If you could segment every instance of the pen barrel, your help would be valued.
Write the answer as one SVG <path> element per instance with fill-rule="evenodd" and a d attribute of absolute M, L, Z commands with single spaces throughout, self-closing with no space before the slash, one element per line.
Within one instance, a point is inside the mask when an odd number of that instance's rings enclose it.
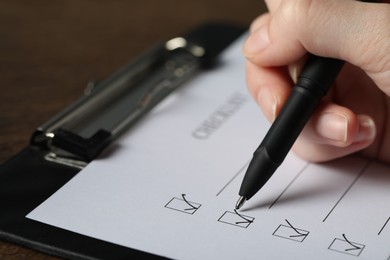
<path fill-rule="evenodd" d="M 254 153 L 253 158 L 249 165 L 240 188 L 239 195 L 249 200 L 270 178 L 282 162 L 291 148 L 314 111 L 335 80 L 344 63 L 343 61 L 334 59 L 311 56 L 299 77 L 297 83 L 293 88 L 291 93 L 271 127 L 260 145 Z"/>
<path fill-rule="evenodd" d="M 258 149 L 259 151 L 266 150 L 269 157 L 275 164 L 281 164 L 312 114 L 315 109 L 318 105 L 321 99 L 320 95 L 315 95 L 298 85 L 297 84 L 292 91 L 285 105 L 282 109 L 263 140 Z M 255 155 L 256 157 L 257 150 L 256 149 Z"/>
<path fill-rule="evenodd" d="M 330 87 L 334 82 L 345 61 L 334 59 L 311 56 L 302 71 L 298 79 L 297 83 L 293 88 L 290 95 L 287 100 L 258 149 L 266 149 L 270 158 L 274 163 L 279 164 L 283 161 L 304 127 L 323 97 L 328 91 Z"/>
<path fill-rule="evenodd" d="M 334 82 L 344 63 L 344 61 L 328 58 L 324 58 L 315 56 L 311 56 L 299 77 L 296 85 L 294 86 L 290 95 L 270 129 L 257 150 L 265 149 L 270 159 L 276 164 L 280 164 L 284 159 L 301 132 L 307 122 L 320 102 L 323 96 L 325 96 L 331 86 Z"/>
<path fill-rule="evenodd" d="M 319 95 L 321 99 L 321 97 L 325 96 L 328 91 L 342 68 L 345 62 L 341 60 L 330 58 L 320 57 L 313 55 L 311 55 L 306 63 L 299 76 L 296 86 L 307 89 L 311 93 L 314 95 Z"/>
<path fill-rule="evenodd" d="M 255 152 L 253 158 L 250 163 L 247 170 L 243 180 L 239 191 L 239 195 L 244 197 L 248 200 L 267 182 L 276 170 L 279 167 L 280 163 L 275 163 L 273 159 L 269 156 L 268 152 L 264 147 L 260 146 Z"/>
<path fill-rule="evenodd" d="M 249 200 L 270 178 L 282 162 L 291 148 L 314 111 L 316 109 L 322 98 L 327 92 L 337 76 L 342 67 L 344 62 L 340 60 L 311 56 L 299 77 L 297 84 L 293 87 L 292 92 L 260 145 L 254 153 L 253 158 L 249 165 L 240 189 L 239 194 Z"/>

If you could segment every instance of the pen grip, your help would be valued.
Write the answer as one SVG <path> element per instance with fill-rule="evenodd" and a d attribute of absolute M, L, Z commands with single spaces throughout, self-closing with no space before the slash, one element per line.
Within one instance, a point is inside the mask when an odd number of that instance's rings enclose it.
<path fill-rule="evenodd" d="M 313 55 L 309 59 L 302 71 L 295 86 L 294 86 L 290 95 L 270 129 L 257 150 L 265 149 L 271 160 L 277 165 L 281 164 L 312 114 L 335 80 L 345 61 L 335 59 L 318 57 Z"/>
<path fill-rule="evenodd" d="M 337 76 L 345 62 L 339 59 L 327 58 L 311 55 L 301 72 L 298 78 L 297 83 L 295 87 L 299 87 L 307 89 L 311 95 L 321 98 L 326 95 L 329 89 L 334 82 Z"/>

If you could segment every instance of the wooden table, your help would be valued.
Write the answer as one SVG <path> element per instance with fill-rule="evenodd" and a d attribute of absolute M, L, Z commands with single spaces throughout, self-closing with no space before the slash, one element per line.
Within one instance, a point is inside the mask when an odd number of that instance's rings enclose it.
<path fill-rule="evenodd" d="M 263 1 L 249 0 L 242 1 L 232 0 L 210 0 L 182 1 L 176 0 L 160 1 L 154 0 L 133 1 L 115 0 L 108 1 L 76 0 L 51 1 L 47 0 L 26 1 L 18 0 L 8 1 L 2 0 L 0 4 L 0 152 L 0 163 L 5 161 L 24 147 L 28 145 L 30 136 L 34 129 L 60 111 L 82 94 L 88 81 L 105 78 L 154 44 L 176 36 L 203 22 L 210 21 L 229 21 L 247 25 L 259 14 L 265 10 Z M 56 259 L 56 258 L 5 242 L 0 242 L 0 259 Z"/>

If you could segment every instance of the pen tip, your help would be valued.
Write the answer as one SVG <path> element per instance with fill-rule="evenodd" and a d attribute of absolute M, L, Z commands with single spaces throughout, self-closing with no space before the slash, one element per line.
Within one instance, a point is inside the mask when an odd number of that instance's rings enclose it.
<path fill-rule="evenodd" d="M 244 204 L 246 202 L 246 198 L 242 196 L 241 195 L 237 202 L 235 208 L 237 210 L 241 208 Z"/>

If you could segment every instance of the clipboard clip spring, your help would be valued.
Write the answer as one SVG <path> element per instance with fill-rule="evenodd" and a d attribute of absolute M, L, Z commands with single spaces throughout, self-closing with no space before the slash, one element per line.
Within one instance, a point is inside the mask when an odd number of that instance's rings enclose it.
<path fill-rule="evenodd" d="M 84 96 L 36 130 L 31 139 L 31 144 L 43 147 L 49 151 L 45 159 L 49 161 L 81 169 L 90 161 L 94 159 L 116 138 L 141 118 L 157 104 L 191 77 L 201 68 L 207 53 L 204 47 L 189 42 L 184 37 L 177 37 L 157 46 L 134 61 L 112 76 L 98 84 L 93 85 L 89 84 Z"/>

